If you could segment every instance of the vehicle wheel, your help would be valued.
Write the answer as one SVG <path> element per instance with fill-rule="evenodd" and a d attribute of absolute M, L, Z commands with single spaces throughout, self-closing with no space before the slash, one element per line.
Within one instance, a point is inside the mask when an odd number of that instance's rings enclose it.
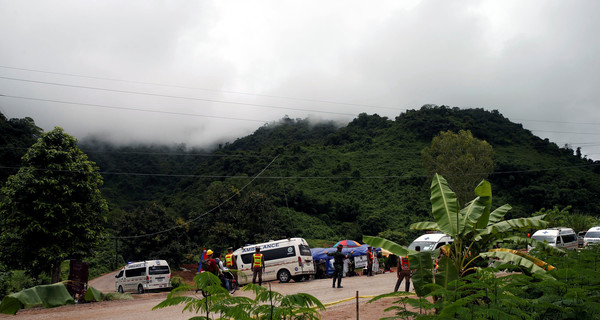
<path fill-rule="evenodd" d="M 237 289 L 238 285 L 237 287 L 237 282 L 233 281 L 229 283 L 230 287 L 229 293 L 232 295 L 234 294 Z"/>
<path fill-rule="evenodd" d="M 138 294 L 143 294 L 144 292 L 143 286 L 140 284 L 139 283 L 137 290 Z"/>
<path fill-rule="evenodd" d="M 122 293 L 120 294 L 124 293 L 123 287 L 121 286 L 119 286 L 118 289 L 118 293 Z"/>
<path fill-rule="evenodd" d="M 281 269 L 277 274 L 277 278 L 280 282 L 285 283 L 289 282 L 291 278 L 291 275 L 289 271 L 285 269 Z"/>

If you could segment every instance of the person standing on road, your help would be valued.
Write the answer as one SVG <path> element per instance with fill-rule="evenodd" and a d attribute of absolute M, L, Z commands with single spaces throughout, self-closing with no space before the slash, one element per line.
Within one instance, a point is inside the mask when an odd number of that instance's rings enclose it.
<path fill-rule="evenodd" d="M 206 253 L 207 253 L 207 261 L 205 262 L 207 267 L 205 271 L 208 271 L 218 276 L 220 272 L 220 270 L 216 261 L 213 257 L 213 251 L 209 249 Z"/>
<path fill-rule="evenodd" d="M 373 276 L 373 263 L 374 257 L 371 246 L 368 246 L 367 255 L 367 276 Z"/>
<path fill-rule="evenodd" d="M 337 279 L 337 288 L 343 288 L 341 285 L 341 281 L 343 276 L 343 272 L 344 260 L 352 257 L 353 251 L 351 251 L 349 255 L 342 253 L 343 244 L 339 244 L 337 247 L 337 251 L 330 253 L 327 251 L 323 252 L 329 256 L 333 256 L 334 261 L 333 266 L 334 266 L 333 279 L 332 288 L 335 288 L 336 281 Z"/>
<path fill-rule="evenodd" d="M 260 253 L 260 247 L 257 246 L 253 255 L 253 285 L 254 283 L 255 285 L 257 276 L 258 276 L 259 286 L 263 285 L 262 284 L 262 275 L 265 268 L 264 258 L 263 254 Z"/>
<path fill-rule="evenodd" d="M 398 259 L 397 280 L 395 287 L 394 292 L 397 292 L 403 280 L 405 281 L 405 291 L 409 293 L 410 287 L 410 283 L 412 272 L 409 265 L 408 256 L 400 257 L 399 255 Z M 420 251 L 420 246 L 416 246 L 415 250 L 418 252 Z"/>
<path fill-rule="evenodd" d="M 233 249 L 234 248 L 230 247 L 228 249 L 228 253 L 225 257 L 226 266 L 232 273 L 237 283 L 238 282 L 237 267 L 236 257 L 233 253 Z"/>

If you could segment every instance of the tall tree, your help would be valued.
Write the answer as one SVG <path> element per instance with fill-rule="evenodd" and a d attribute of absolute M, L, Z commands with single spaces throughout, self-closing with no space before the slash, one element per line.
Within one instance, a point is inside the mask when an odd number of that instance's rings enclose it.
<path fill-rule="evenodd" d="M 482 180 L 486 178 L 492 173 L 494 168 L 493 157 L 493 150 L 490 144 L 485 141 L 475 138 L 470 131 L 460 130 L 458 134 L 451 131 L 442 132 L 432 140 L 431 146 L 423 149 L 422 154 L 425 167 L 430 175 L 437 173 L 445 177 L 455 192 L 459 201 L 459 205 L 464 206 L 468 200 L 472 198 L 472 191 L 478 184 Z"/>
<path fill-rule="evenodd" d="M 89 254 L 101 239 L 108 205 L 101 195 L 99 188 L 103 182 L 95 164 L 78 148 L 76 139 L 63 132 L 62 128 L 57 128 L 42 135 L 22 158 L 22 166 L 16 174 L 11 176 L 2 190 L 3 198 L 0 204 L 0 227 L 2 231 L 0 238 L 0 258 L 7 266 L 29 270 L 35 277 L 44 271 L 51 271 L 53 282 L 60 281 L 60 262 L 69 258 L 81 258 Z"/>
<path fill-rule="evenodd" d="M 21 119 L 13 118 L 8 120 L 4 114 L 0 113 L 0 165 L 3 169 L 0 169 L 0 184 L 4 183 L 11 173 L 15 173 L 20 165 L 20 160 L 27 150 L 41 135 L 43 130 L 35 125 L 34 119 L 28 117 Z"/>

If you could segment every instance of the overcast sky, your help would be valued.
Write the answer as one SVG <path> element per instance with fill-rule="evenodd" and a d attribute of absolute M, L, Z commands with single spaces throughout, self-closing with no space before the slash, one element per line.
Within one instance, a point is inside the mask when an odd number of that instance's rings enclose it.
<path fill-rule="evenodd" d="M 478 1 L 423 0 L 399 1 L 248 1 L 96 1 L 0 0 L 0 96 L 0 111 L 10 118 L 32 117 L 46 131 L 58 125 L 79 139 L 98 134 L 113 141 L 175 143 L 204 147 L 246 136 L 262 125 L 288 116 L 294 118 L 332 119 L 347 123 L 361 112 L 393 118 L 408 109 L 417 109 L 427 103 L 454 107 L 496 109 L 512 121 L 561 146 L 568 143 L 593 159 L 600 159 L 600 18 L 600 0 Z"/>

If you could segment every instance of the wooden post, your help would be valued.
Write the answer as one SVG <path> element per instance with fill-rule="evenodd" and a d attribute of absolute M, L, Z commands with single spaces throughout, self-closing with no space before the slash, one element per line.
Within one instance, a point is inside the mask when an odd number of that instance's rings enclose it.
<path fill-rule="evenodd" d="M 359 320 L 359 292 L 357 289 L 356 294 L 356 319 Z"/>

